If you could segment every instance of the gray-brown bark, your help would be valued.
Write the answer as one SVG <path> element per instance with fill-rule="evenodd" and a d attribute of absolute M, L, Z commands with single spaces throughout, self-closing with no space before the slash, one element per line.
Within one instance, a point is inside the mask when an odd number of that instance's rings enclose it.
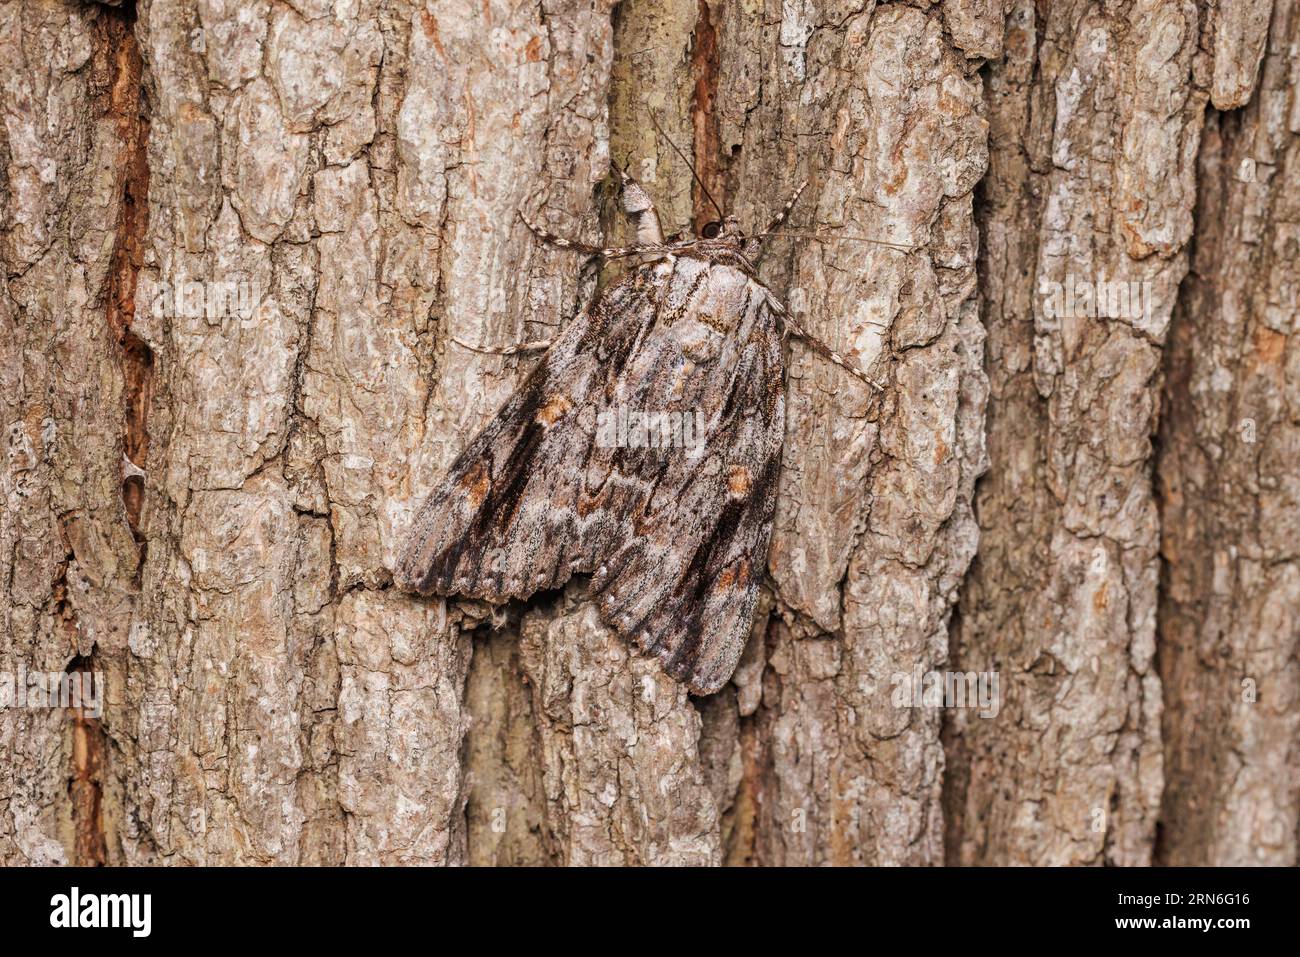
<path fill-rule="evenodd" d="M 1164 505 L 1162 539 L 1165 573 L 1160 620 L 1160 674 L 1166 690 L 1164 828 L 1157 859 L 1167 863 L 1295 865 L 1300 805 L 1297 742 L 1300 725 L 1300 673 L 1296 653 L 1300 572 L 1296 566 L 1300 510 L 1296 332 L 1300 138 L 1295 46 L 1300 40 L 1300 17 L 1292 4 L 1275 7 L 1267 51 L 1261 49 L 1265 11 L 1256 12 L 1255 50 L 1263 55 L 1257 82 L 1247 63 L 1237 70 L 1251 86 L 1246 92 L 1216 85 L 1198 162 L 1197 229 L 1188 279 L 1173 320 L 1157 477 Z"/>
<path fill-rule="evenodd" d="M 4 172 L 0 368 L 6 446 L 0 526 L 0 672 L 94 670 L 108 685 L 102 718 L 12 707 L 0 716 L 0 861 L 18 863 L 1294 863 L 1297 843 L 1297 540 L 1296 277 L 1297 19 L 1287 0 L 896 4 L 714 0 L 546 0 L 532 7 L 508 3 L 144 0 L 123 9 L 70 0 L 0 3 L 0 151 Z M 858 382 L 791 343 L 785 464 L 765 597 L 737 676 L 717 695 L 698 700 L 601 627 L 580 585 L 505 609 L 408 597 L 390 587 L 393 561 L 416 504 L 536 360 L 464 350 L 544 338 L 594 292 L 596 277 L 571 255 L 539 246 L 515 217 L 520 209 L 574 239 L 621 235 L 608 166 L 626 164 L 654 195 L 668 233 L 714 218 L 710 203 L 650 116 L 691 158 L 707 190 L 748 225 L 766 219 L 803 177 L 811 181 L 790 231 L 767 252 L 761 275 L 821 338 L 867 365 L 879 356 L 889 386 L 877 416 Z M 1001 712 L 898 706 L 896 676 L 921 671 L 998 672 Z M 1150 309 L 1131 317 L 1060 316 L 1044 291 L 1075 280 L 1149 282 Z"/>
<path fill-rule="evenodd" d="M 1150 857 L 1161 788 L 1160 685 L 1154 666 L 1159 524 L 1150 476 L 1163 343 L 1185 264 L 1195 193 L 1194 163 L 1206 99 L 1192 73 L 1201 27 L 1195 5 L 1138 2 L 1107 14 L 1086 3 L 1056 3 L 1040 18 L 1027 2 L 1012 8 L 1005 58 L 991 68 L 989 84 L 993 162 L 983 188 L 985 241 L 981 272 L 992 393 L 988 422 L 991 468 L 978 497 L 981 531 L 980 558 L 963 591 L 957 658 L 962 669 L 1000 671 L 1004 708 L 994 723 L 956 713 L 949 738 L 955 763 L 949 822 L 950 851 L 961 863 L 1146 863 Z M 1052 315 L 1042 291 L 1076 279 L 1150 283 L 1149 308 L 1127 318 Z"/>

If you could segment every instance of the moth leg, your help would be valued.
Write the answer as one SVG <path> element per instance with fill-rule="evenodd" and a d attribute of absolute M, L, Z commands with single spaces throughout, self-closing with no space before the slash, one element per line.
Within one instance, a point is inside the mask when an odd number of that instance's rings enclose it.
<path fill-rule="evenodd" d="M 879 392 L 884 392 L 884 387 L 869 376 L 864 370 L 846 359 L 820 339 L 800 326 L 796 320 L 781 306 L 773 300 L 769 300 L 781 321 L 784 335 L 801 339 L 817 354 L 850 373 Z"/>
<path fill-rule="evenodd" d="M 607 258 L 618 258 L 643 253 L 664 251 L 661 245 L 636 245 L 616 247 L 599 247 L 557 236 L 534 223 L 520 211 L 520 218 L 530 230 L 543 242 L 561 249 L 577 252 L 583 255 Z"/>
<path fill-rule="evenodd" d="M 639 246 L 663 246 L 664 238 L 659 218 L 653 201 L 646 190 L 622 169 L 617 169 L 622 185 L 622 200 L 623 210 L 636 230 L 636 241 Z"/>
<path fill-rule="evenodd" d="M 465 349 L 476 352 L 495 355 L 512 355 L 532 351 L 542 351 L 549 348 L 554 340 L 550 339 L 536 340 L 508 347 L 495 347 L 477 346 L 464 342 L 453 336 L 450 340 Z"/>

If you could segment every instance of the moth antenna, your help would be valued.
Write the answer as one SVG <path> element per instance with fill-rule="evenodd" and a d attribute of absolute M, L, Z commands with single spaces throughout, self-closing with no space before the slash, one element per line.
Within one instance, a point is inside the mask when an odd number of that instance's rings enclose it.
<path fill-rule="evenodd" d="M 863 370 L 855 364 L 847 360 L 821 340 L 802 328 L 792 324 L 790 328 L 791 334 L 805 342 L 814 352 L 848 372 L 878 392 L 885 392 L 884 386 L 874 380 Z"/>
<path fill-rule="evenodd" d="M 650 116 L 657 132 L 661 135 L 679 157 L 688 167 L 694 180 L 699 186 L 701 190 L 717 212 L 720 220 L 725 220 L 727 216 L 714 198 L 691 162 L 663 129 L 654 111 L 650 110 Z"/>
<path fill-rule="evenodd" d="M 519 217 L 533 234 L 544 243 L 566 250 L 589 256 L 599 256 L 603 258 L 617 258 L 649 252 L 662 252 L 663 247 L 659 245 L 635 245 L 616 247 L 601 247 L 557 236 L 531 221 L 523 212 L 518 211 Z"/>
<path fill-rule="evenodd" d="M 477 346 L 467 343 L 453 336 L 449 336 L 450 341 L 467 350 L 480 353 L 486 354 L 507 356 L 530 351 L 538 351 L 548 349 L 553 343 L 554 339 L 536 340 L 507 347 L 499 347 Z"/>
<path fill-rule="evenodd" d="M 762 251 L 763 241 L 782 225 L 789 215 L 793 207 L 810 182 L 805 178 L 798 186 L 791 197 L 777 214 L 760 233 L 747 239 L 743 252 L 745 256 L 756 262 Z"/>
<path fill-rule="evenodd" d="M 787 202 L 768 224 L 764 230 L 755 238 L 761 240 L 774 232 L 785 222 L 794 206 L 808 185 L 809 180 L 804 179 L 795 190 Z"/>

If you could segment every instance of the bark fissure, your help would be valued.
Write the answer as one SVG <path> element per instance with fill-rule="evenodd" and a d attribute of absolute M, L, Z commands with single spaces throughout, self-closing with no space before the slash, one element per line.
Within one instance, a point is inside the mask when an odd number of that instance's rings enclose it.
<path fill-rule="evenodd" d="M 74 834 L 72 863 L 78 866 L 102 866 L 108 863 L 107 840 L 103 816 L 103 783 L 108 745 L 100 720 L 88 714 L 84 707 L 72 709 L 72 773 L 68 783 Z M 94 682 L 95 665 L 93 654 L 87 658 L 76 657 L 66 668 L 67 674 L 79 676 L 77 680 Z M 104 688 L 94 688 L 95 694 L 103 694 Z"/>
<path fill-rule="evenodd" d="M 714 26 L 708 0 L 698 0 L 697 15 L 692 37 L 690 74 L 693 78 L 691 106 L 694 163 L 699 182 L 693 185 L 694 233 L 700 235 L 705 225 L 720 215 L 708 197 L 720 204 L 724 213 L 729 205 L 721 163 L 718 118 L 715 104 L 720 63 L 717 32 Z"/>
<path fill-rule="evenodd" d="M 136 311 L 136 281 L 143 259 L 143 243 L 147 231 L 149 172 L 147 153 L 148 129 L 140 50 L 135 35 L 136 10 L 133 2 L 105 12 L 101 40 L 107 47 L 112 70 L 107 109 L 116 124 L 121 153 L 116 165 L 121 181 L 120 211 L 109 269 L 106 317 L 110 331 L 121 351 L 124 384 L 123 447 L 123 495 L 127 520 L 141 548 L 141 569 L 146 546 L 140 525 L 148 463 L 149 438 L 147 419 L 152 398 L 153 356 L 150 347 L 130 328 Z"/>

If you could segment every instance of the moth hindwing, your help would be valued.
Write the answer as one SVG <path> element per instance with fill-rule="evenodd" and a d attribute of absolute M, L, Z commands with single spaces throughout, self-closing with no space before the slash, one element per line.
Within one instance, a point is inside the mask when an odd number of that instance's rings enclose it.
<path fill-rule="evenodd" d="M 783 332 L 792 331 L 780 304 L 757 278 L 752 261 L 762 235 L 747 240 L 730 217 L 707 237 L 664 242 L 653 205 L 642 188 L 624 175 L 624 205 L 639 238 L 636 246 L 601 249 L 550 236 L 528 223 L 546 241 L 593 255 L 641 257 L 641 261 L 607 289 L 551 343 L 525 381 L 455 461 L 418 513 L 394 573 L 398 586 L 421 593 L 466 596 L 497 602 L 559 587 L 575 574 L 588 575 L 602 620 L 624 639 L 657 658 L 666 672 L 700 695 L 716 691 L 730 678 L 747 639 L 766 566 L 779 477 L 784 426 Z M 767 230 L 776 228 L 789 212 L 789 203 Z"/>

